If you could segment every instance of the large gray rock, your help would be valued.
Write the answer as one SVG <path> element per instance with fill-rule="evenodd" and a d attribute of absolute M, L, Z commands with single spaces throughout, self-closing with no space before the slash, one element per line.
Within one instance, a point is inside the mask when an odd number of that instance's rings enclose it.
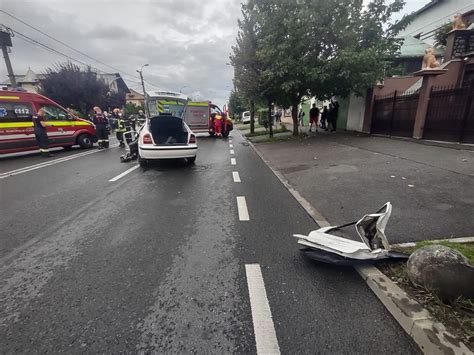
<path fill-rule="evenodd" d="M 420 286 L 429 290 L 439 297 L 444 302 L 450 302 L 461 296 L 470 298 L 474 298 L 474 267 L 464 255 L 454 249 L 440 245 L 432 245 L 417 250 L 410 256 L 407 263 L 408 275 L 412 283 L 416 286 Z"/>

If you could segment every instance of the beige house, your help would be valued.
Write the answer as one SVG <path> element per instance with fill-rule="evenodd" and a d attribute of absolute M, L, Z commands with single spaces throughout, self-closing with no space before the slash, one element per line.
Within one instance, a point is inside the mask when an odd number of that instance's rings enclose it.
<path fill-rule="evenodd" d="M 40 81 L 45 76 L 42 74 L 37 74 L 29 68 L 25 75 L 15 75 L 16 83 L 17 81 L 17 86 L 29 92 L 35 93 L 38 92 L 38 88 Z M 10 78 L 1 83 L 1 86 L 11 88 Z"/>
<path fill-rule="evenodd" d="M 144 95 L 132 89 L 129 89 L 129 93 L 126 96 L 126 103 L 131 103 L 137 106 L 144 106 Z"/>

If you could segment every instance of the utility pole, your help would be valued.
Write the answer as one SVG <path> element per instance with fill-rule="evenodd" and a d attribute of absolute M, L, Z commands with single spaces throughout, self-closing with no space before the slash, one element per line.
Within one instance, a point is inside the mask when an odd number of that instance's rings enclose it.
<path fill-rule="evenodd" d="M 14 75 L 12 66 L 10 60 L 7 47 L 12 47 L 12 44 L 11 37 L 13 34 L 11 30 L 7 27 L 2 25 L 0 25 L 0 46 L 2 47 L 3 57 L 4 57 L 7 70 L 10 81 L 12 87 L 16 87 L 17 83 Z"/>
<path fill-rule="evenodd" d="M 140 75 L 141 82 L 143 91 L 144 99 L 145 110 L 145 114 L 147 118 L 150 116 L 149 109 L 147 103 L 146 91 L 145 90 L 144 81 L 142 73 L 142 71 L 145 66 L 149 66 L 149 64 L 144 64 L 139 71 L 138 69 L 137 71 Z"/>

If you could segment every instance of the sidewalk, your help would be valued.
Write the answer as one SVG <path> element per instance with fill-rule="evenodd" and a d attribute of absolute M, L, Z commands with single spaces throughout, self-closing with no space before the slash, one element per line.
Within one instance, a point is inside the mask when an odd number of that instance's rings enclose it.
<path fill-rule="evenodd" d="M 332 135 L 325 132 L 315 134 L 306 139 L 260 144 L 256 144 L 256 148 L 261 152 L 274 168 L 282 173 L 292 186 L 328 219 L 333 224 L 342 224 L 356 220 L 366 213 L 374 212 L 388 200 L 393 204 L 393 212 L 386 231 L 390 242 L 396 243 L 428 239 L 474 236 L 474 219 L 472 215 L 474 208 L 474 152 L 420 144 L 380 137 L 360 136 L 350 133 L 338 132 Z"/>

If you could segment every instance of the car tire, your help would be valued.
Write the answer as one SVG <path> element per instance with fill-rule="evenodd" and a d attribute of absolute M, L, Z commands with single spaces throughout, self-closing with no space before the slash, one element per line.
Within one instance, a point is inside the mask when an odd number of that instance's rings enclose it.
<path fill-rule="evenodd" d="M 193 157 L 189 158 L 187 158 L 188 165 L 189 164 L 191 165 L 194 164 L 196 160 L 196 156 Z"/>
<path fill-rule="evenodd" d="M 92 148 L 93 144 L 93 140 L 91 135 L 87 134 L 82 134 L 78 136 L 77 140 L 77 144 L 79 144 L 81 148 L 86 149 Z"/>
<path fill-rule="evenodd" d="M 139 156 L 138 157 L 138 163 L 140 167 L 144 167 L 148 166 L 148 160 L 144 159 Z"/>

